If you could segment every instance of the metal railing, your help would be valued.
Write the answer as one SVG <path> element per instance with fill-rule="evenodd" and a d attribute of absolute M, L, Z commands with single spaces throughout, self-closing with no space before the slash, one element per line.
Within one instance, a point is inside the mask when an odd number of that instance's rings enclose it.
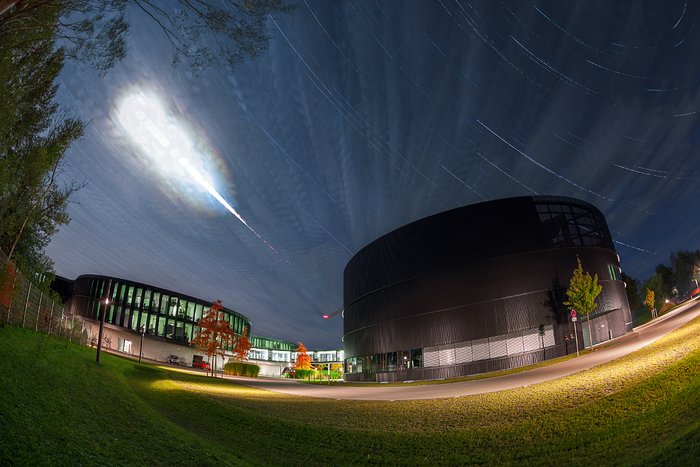
<path fill-rule="evenodd" d="M 39 286 L 31 281 L 19 270 L 15 271 L 14 264 L 10 263 L 6 255 L 0 250 L 0 323 L 34 330 L 67 339 L 85 345 L 89 344 L 85 323 L 82 317 L 69 313 L 64 305 L 56 301 Z"/>

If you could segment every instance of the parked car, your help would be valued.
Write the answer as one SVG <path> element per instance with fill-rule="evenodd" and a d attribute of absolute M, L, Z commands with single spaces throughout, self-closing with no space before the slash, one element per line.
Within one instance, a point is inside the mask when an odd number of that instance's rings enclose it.
<path fill-rule="evenodd" d="M 175 355 L 168 355 L 166 358 L 166 363 L 168 363 L 176 365 L 179 363 L 179 357 Z"/>
<path fill-rule="evenodd" d="M 194 368 L 199 368 L 207 370 L 211 369 L 210 363 L 202 360 L 194 360 L 192 366 Z"/>

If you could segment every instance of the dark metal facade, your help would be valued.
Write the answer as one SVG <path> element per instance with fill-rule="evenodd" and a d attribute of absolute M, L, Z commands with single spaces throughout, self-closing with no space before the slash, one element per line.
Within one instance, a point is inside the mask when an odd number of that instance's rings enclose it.
<path fill-rule="evenodd" d="M 631 329 L 631 317 L 623 283 L 620 279 L 619 261 L 604 216 L 593 206 L 577 199 L 553 197 L 519 197 L 476 204 L 441 213 L 399 228 L 368 245 L 354 256 L 344 271 L 344 343 L 347 377 L 351 380 L 400 380 L 449 377 L 515 367 L 574 352 L 573 329 L 568 310 L 563 305 L 565 291 L 579 256 L 585 270 L 598 276 L 603 289 L 591 322 L 594 343 L 621 335 Z M 547 328 L 542 334 L 535 332 L 541 325 Z M 582 328 L 578 326 L 579 338 L 584 339 Z"/>

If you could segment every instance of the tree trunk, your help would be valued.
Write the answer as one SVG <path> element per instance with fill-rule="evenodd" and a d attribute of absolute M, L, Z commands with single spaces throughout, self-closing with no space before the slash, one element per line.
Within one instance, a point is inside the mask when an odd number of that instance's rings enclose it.
<path fill-rule="evenodd" d="M 587 316 L 587 320 L 589 329 L 589 350 L 592 350 L 593 341 L 593 337 L 592 332 L 590 318 L 590 312 Z"/>
<path fill-rule="evenodd" d="M 15 5 L 18 1 L 19 0 L 0 0 L 0 16 Z"/>

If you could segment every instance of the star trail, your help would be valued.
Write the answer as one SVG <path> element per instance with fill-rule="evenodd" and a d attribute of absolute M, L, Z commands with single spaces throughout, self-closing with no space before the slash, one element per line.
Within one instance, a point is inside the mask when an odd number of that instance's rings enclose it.
<path fill-rule="evenodd" d="M 700 77 L 700 5 L 682 0 L 664 2 L 454 1 L 405 2 L 364 0 L 341 2 L 300 0 L 292 12 L 267 18 L 270 49 L 230 70 L 223 64 L 196 74 L 183 65 L 172 67 L 169 41 L 135 9 L 128 12 L 131 24 L 128 57 L 103 77 L 79 64 L 68 63 L 61 74 L 58 98 L 91 124 L 84 137 L 69 150 L 65 176 L 87 180 L 69 210 L 73 221 L 57 234 L 48 249 L 59 275 L 102 274 L 144 282 L 210 300 L 217 299 L 251 318 L 254 334 L 304 342 L 310 348 L 340 348 L 342 319 L 319 319 L 342 306 L 343 270 L 349 258 L 369 242 L 407 223 L 458 206 L 512 196 L 535 194 L 572 196 L 595 204 L 608 219 L 625 272 L 642 280 L 674 250 L 700 248 L 699 199 Z"/>

